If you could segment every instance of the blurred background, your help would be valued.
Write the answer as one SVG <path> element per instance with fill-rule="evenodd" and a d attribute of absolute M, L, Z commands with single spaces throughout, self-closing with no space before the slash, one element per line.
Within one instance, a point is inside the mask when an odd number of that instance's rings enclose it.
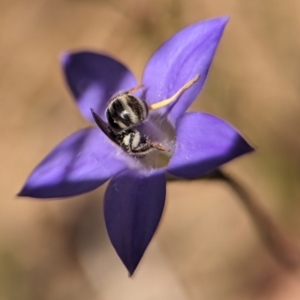
<path fill-rule="evenodd" d="M 183 300 L 300 299 L 300 279 L 281 265 L 269 252 L 260 238 L 249 213 L 235 193 L 225 183 L 212 181 L 172 182 L 167 185 L 167 205 L 159 228 L 132 279 L 128 279 L 127 272 L 109 242 L 102 217 L 102 198 L 106 186 L 84 196 L 58 201 L 40 201 L 29 199 L 19 199 L 15 196 L 34 167 L 54 146 L 72 132 L 89 125 L 79 113 L 64 82 L 58 60 L 63 51 L 73 49 L 90 49 L 104 51 L 126 63 L 139 78 L 148 59 L 158 46 L 178 30 L 196 21 L 229 14 L 231 18 L 223 36 L 204 90 L 191 109 L 210 112 L 230 122 L 257 148 L 257 152 L 235 160 L 224 166 L 224 170 L 239 180 L 267 210 L 293 241 L 300 242 L 300 117 L 300 38 L 300 6 L 298 0 L 274 1 L 202 0 L 0 0 L 0 150 L 1 158 L 0 181 L 1 194 L 0 209 L 0 300 L 80 300 L 136 300 L 160 299 Z"/>

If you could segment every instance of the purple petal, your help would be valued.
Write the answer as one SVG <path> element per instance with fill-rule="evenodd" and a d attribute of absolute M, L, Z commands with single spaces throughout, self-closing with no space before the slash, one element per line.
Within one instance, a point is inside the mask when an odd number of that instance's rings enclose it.
<path fill-rule="evenodd" d="M 94 121 L 89 108 L 93 108 L 98 115 L 103 119 L 108 100 L 115 94 L 121 91 L 125 91 L 138 85 L 137 82 L 133 74 L 121 63 L 108 56 L 91 52 L 78 52 L 76 53 L 65 54 L 62 58 L 62 64 L 65 74 L 67 82 L 81 112 L 87 120 Z"/>
<path fill-rule="evenodd" d="M 143 84 L 145 85 L 147 102 L 151 104 L 170 97 L 174 94 L 185 84 L 199 74 L 201 78 L 191 87 L 174 103 L 165 108 L 160 108 L 160 112 L 163 113 L 167 110 L 171 110 L 169 116 L 171 121 L 175 124 L 177 117 L 184 113 L 196 98 L 202 88 L 208 73 L 210 66 L 228 19 L 227 17 L 223 17 L 197 23 L 185 28 L 175 35 L 159 48 L 149 61 L 143 75 Z"/>
<path fill-rule="evenodd" d="M 253 149 L 240 135 L 236 130 L 227 123 L 220 119 L 209 114 L 193 112 L 194 113 L 186 113 L 178 123 L 178 126 L 176 131 L 177 147 L 168 167 L 168 171 L 175 176 L 190 178 L 198 177 L 243 154 L 253 151 Z"/>
<path fill-rule="evenodd" d="M 151 240 L 160 220 L 164 206 L 166 191 L 166 181 L 164 172 L 155 172 L 143 174 L 132 170 L 128 170 L 119 174 L 112 179 L 106 191 L 104 211 L 106 226 L 111 241 L 117 253 L 129 271 L 131 276 L 136 268 L 146 248 Z"/>
<path fill-rule="evenodd" d="M 94 189 L 98 187 L 110 178 L 122 170 L 127 166 L 123 160 L 116 159 L 123 154 L 118 153 L 118 148 L 97 128 L 86 128 L 73 134 L 60 143 L 36 168 L 29 177 L 25 185 L 18 196 L 26 196 L 40 198 L 46 198 L 63 197 L 77 195 Z"/>

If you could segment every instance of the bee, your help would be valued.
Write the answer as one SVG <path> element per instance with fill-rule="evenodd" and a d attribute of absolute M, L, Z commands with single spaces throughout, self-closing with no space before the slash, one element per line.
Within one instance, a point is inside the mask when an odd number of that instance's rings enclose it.
<path fill-rule="evenodd" d="M 145 101 L 133 95 L 134 92 L 142 88 L 142 84 L 128 91 L 120 93 L 116 95 L 109 100 L 107 109 L 106 110 L 106 115 L 109 126 L 116 132 L 120 132 L 129 129 L 146 120 L 150 111 L 165 106 L 179 98 L 183 92 L 189 88 L 198 80 L 200 76 L 196 75 L 193 79 L 188 82 L 182 87 L 172 96 L 169 98 L 153 104 L 148 106 Z"/>
<path fill-rule="evenodd" d="M 145 135 L 141 134 L 141 132 L 135 129 L 130 129 L 122 131 L 122 132 L 115 135 L 115 140 L 120 146 L 124 151 L 130 155 L 138 156 L 142 156 L 146 154 L 155 149 L 161 151 L 165 152 L 169 152 L 169 149 L 166 148 L 160 144 L 152 141 Z"/>
<path fill-rule="evenodd" d="M 133 95 L 134 92 L 143 86 L 138 86 L 128 91 L 120 93 L 109 100 L 107 109 L 106 110 L 107 124 L 91 109 L 92 114 L 95 121 L 99 128 L 114 142 L 122 148 L 127 154 L 135 156 L 143 156 L 153 150 L 165 152 L 171 151 L 159 143 L 150 140 L 149 137 L 141 133 L 136 127 L 139 124 L 145 121 L 148 117 L 149 111 L 165 106 L 174 101 L 186 90 L 194 84 L 199 78 L 199 74 L 196 77 L 188 82 L 173 95 L 169 98 L 154 104 L 148 106 L 145 101 Z"/>
<path fill-rule="evenodd" d="M 152 141 L 145 135 L 141 134 L 140 130 L 129 128 L 116 132 L 108 125 L 101 119 L 99 115 L 98 116 L 92 108 L 91 110 L 92 114 L 95 121 L 99 128 L 114 142 L 119 146 L 120 146 L 123 151 L 130 155 L 137 156 L 143 156 L 151 151 L 155 149 L 161 151 L 165 152 L 169 152 L 169 150 L 160 144 Z"/>

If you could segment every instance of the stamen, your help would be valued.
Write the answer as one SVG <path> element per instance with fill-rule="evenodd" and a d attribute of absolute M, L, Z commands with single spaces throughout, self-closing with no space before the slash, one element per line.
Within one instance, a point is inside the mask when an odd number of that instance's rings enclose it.
<path fill-rule="evenodd" d="M 182 95 L 184 91 L 185 91 L 191 87 L 200 77 L 200 76 L 198 73 L 193 79 L 188 82 L 182 87 L 172 96 L 169 98 L 153 104 L 149 106 L 149 110 L 153 110 L 165 106 L 174 101 Z"/>

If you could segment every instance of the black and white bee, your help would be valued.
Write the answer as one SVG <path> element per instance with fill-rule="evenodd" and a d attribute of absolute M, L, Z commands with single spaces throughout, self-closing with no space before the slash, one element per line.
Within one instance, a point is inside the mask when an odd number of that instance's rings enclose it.
<path fill-rule="evenodd" d="M 121 147 L 124 151 L 130 155 L 138 156 L 142 156 L 153 150 L 167 152 L 171 151 L 159 143 L 151 141 L 146 135 L 144 135 L 135 127 L 146 120 L 150 111 L 164 106 L 176 100 L 181 94 L 195 83 L 199 78 L 199 74 L 196 77 L 188 82 L 173 95 L 169 98 L 149 106 L 145 101 L 131 94 L 142 87 L 139 86 L 128 91 L 118 94 L 109 100 L 107 109 L 106 110 L 106 114 L 108 125 L 91 109 L 93 117 L 96 123 L 106 134 L 112 140 Z"/>
<path fill-rule="evenodd" d="M 141 134 L 141 132 L 135 129 L 129 129 L 123 131 L 115 136 L 115 139 L 122 149 L 127 153 L 131 155 L 140 156 L 144 155 L 155 149 L 161 151 L 165 152 L 169 152 L 169 150 L 160 144 L 152 141 L 145 135 Z"/>
<path fill-rule="evenodd" d="M 130 155 L 138 156 L 142 156 L 146 154 L 155 149 L 164 152 L 168 152 L 169 150 L 160 144 L 152 141 L 145 135 L 141 134 L 141 132 L 136 129 L 130 128 L 125 129 L 117 132 L 115 131 L 108 125 L 91 109 L 92 114 L 95 121 L 99 128 L 114 142 L 121 147 L 124 151 Z"/>

